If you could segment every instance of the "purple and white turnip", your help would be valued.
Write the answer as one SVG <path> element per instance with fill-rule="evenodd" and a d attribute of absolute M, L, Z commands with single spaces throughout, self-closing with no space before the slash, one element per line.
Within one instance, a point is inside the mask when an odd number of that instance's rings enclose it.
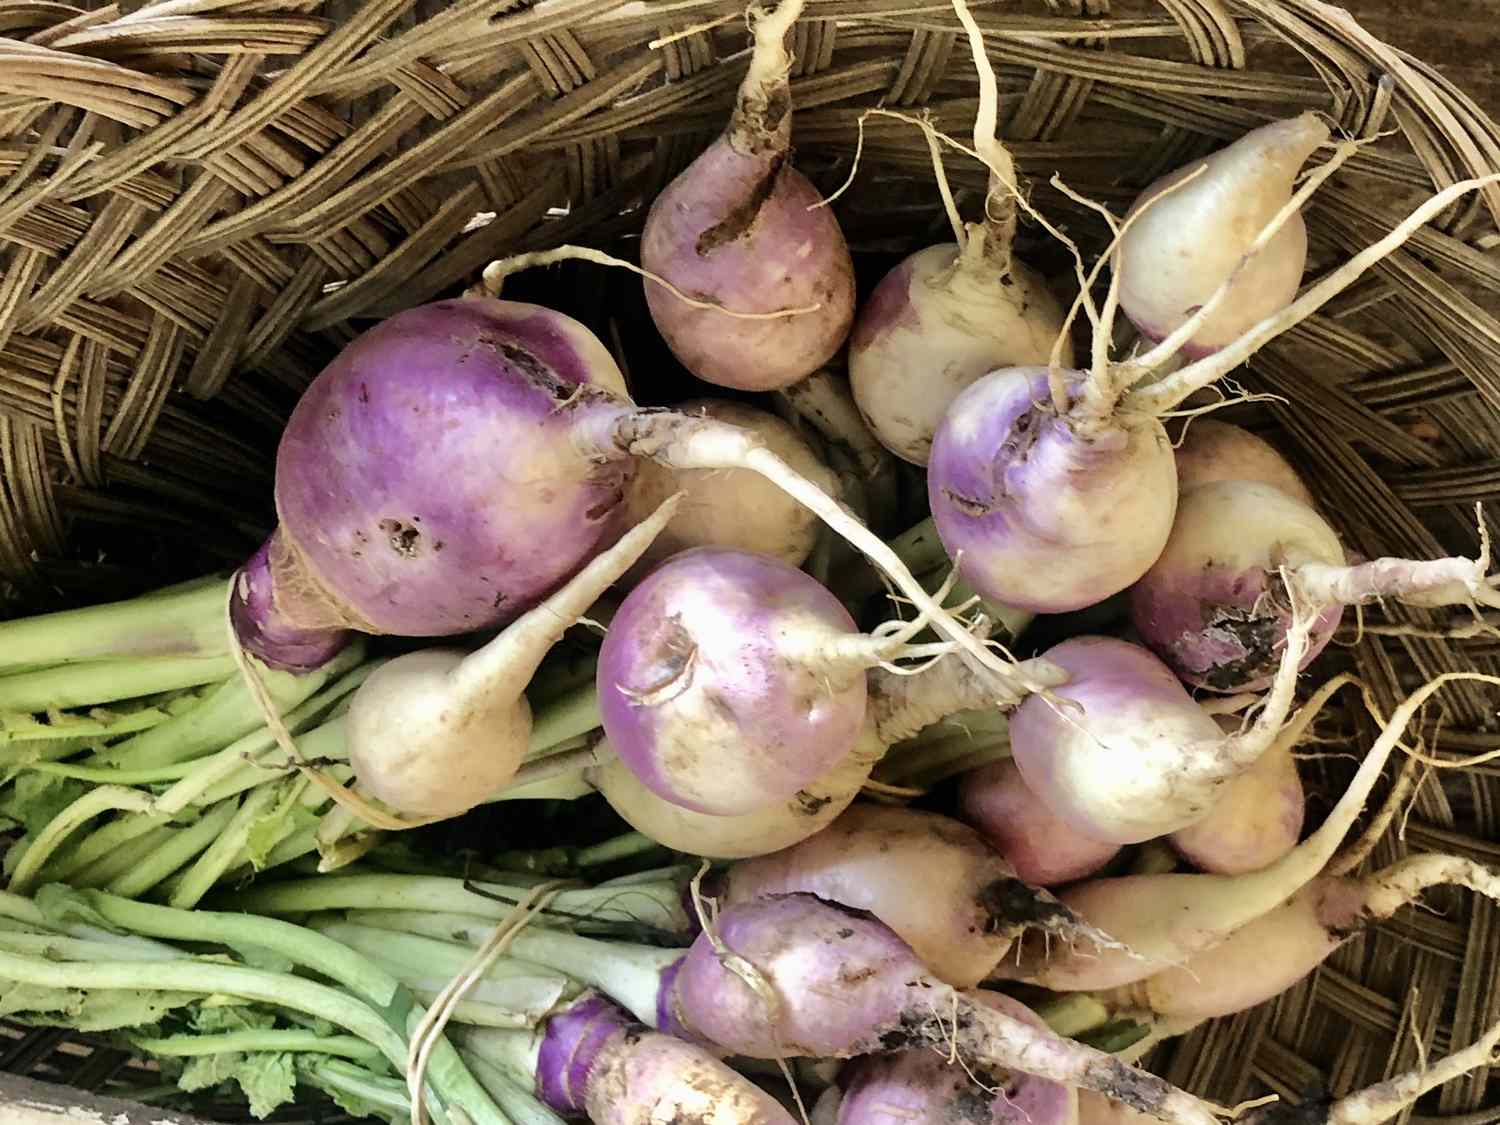
<path fill-rule="evenodd" d="M 848 345 L 848 372 L 855 400 L 874 433 L 888 449 L 912 464 L 927 465 L 934 435 L 949 405 L 961 390 L 992 370 L 1046 363 L 1063 334 L 1064 309 L 1041 275 L 1013 255 L 1019 191 L 1012 157 L 997 137 L 998 85 L 978 27 L 962 0 L 953 3 L 968 37 L 979 79 L 979 106 L 974 125 L 974 150 L 990 169 L 982 222 L 962 224 L 943 183 L 956 241 L 930 246 L 913 253 L 885 275 L 858 311 Z M 1060 361 L 1070 366 L 1074 358 L 1070 340 L 1061 339 Z"/>
<path fill-rule="evenodd" d="M 813 184 L 791 165 L 792 104 L 788 79 L 791 63 L 784 40 L 802 9 L 802 0 L 779 0 L 774 10 L 750 9 L 755 47 L 727 129 L 660 193 L 650 208 L 641 237 L 642 269 L 682 291 L 706 298 L 719 308 L 687 303 L 647 276 L 644 292 L 658 332 L 685 367 L 705 382 L 743 390 L 770 391 L 796 382 L 825 364 L 844 343 L 853 318 L 855 297 L 853 267 L 843 233 Z"/>

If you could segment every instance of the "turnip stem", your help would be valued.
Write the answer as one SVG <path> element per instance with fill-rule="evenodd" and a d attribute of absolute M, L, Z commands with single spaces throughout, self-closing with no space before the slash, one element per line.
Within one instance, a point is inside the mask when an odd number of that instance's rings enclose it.
<path fill-rule="evenodd" d="M 842 445 L 853 454 L 867 480 L 890 470 L 892 463 L 891 454 L 882 447 L 859 413 L 845 380 L 834 372 L 824 369 L 773 393 L 827 440 Z"/>
<path fill-rule="evenodd" d="M 264 730 L 262 717 L 242 680 L 236 676 L 215 687 L 207 697 L 188 710 L 155 727 L 92 756 L 88 764 L 144 769 L 193 759 L 223 748 L 227 743 L 250 736 L 262 738 L 267 747 L 274 742 Z M 356 640 L 316 671 L 299 676 L 267 670 L 261 672 L 267 688 L 282 713 L 306 716 L 333 703 L 355 689 L 370 673 L 377 664 L 364 664 L 365 644 Z"/>
<path fill-rule="evenodd" d="M 279 954 L 352 990 L 360 999 L 290 975 L 192 962 L 181 967 L 200 974 L 197 984 L 189 981 L 179 987 L 190 992 L 216 991 L 303 1010 L 340 1024 L 376 1045 L 401 1070 L 405 1064 L 405 1037 L 424 1013 L 395 977 L 345 946 L 311 930 L 276 919 L 198 909 L 189 910 L 139 903 L 99 892 L 77 892 L 97 914 L 110 923 L 137 933 L 170 940 L 257 946 Z M 463 1105 L 478 1125 L 509 1125 L 495 1109 L 449 1043 L 439 1041 L 428 1066 L 429 1081 L 448 1101 Z M 368 1013 L 375 1021 L 374 1027 L 354 1026 L 324 1012 L 298 1004 L 292 997 L 293 989 L 302 998 L 337 997 L 350 1012 Z M 172 983 L 124 983 L 112 987 L 173 988 Z M 269 992 L 251 994 L 246 988 L 269 983 Z M 0 961 L 0 977 L 11 977 Z"/>
<path fill-rule="evenodd" d="M 985 202 L 986 226 L 970 234 L 971 240 L 981 240 L 985 258 L 1004 273 L 1008 272 L 1017 219 L 1016 197 L 1018 192 L 1014 162 L 1008 150 L 998 139 L 998 83 L 987 53 L 982 34 L 965 1 L 952 0 L 955 13 L 966 33 L 979 81 L 979 102 L 973 129 L 974 149 L 989 170 L 990 176 Z"/>
<path fill-rule="evenodd" d="M 1112 1019 L 1113 1015 L 1109 1008 L 1089 993 L 1074 993 L 1055 998 L 1036 1008 L 1036 1012 L 1057 1035 L 1070 1038 L 1104 1025 Z"/>
<path fill-rule="evenodd" d="M 133 657 L 65 665 L 0 677 L 0 710 L 27 712 L 95 706 L 222 681 L 234 672 L 233 660 L 225 655 L 151 658 Z"/>
<path fill-rule="evenodd" d="M 548 750 L 599 728 L 601 724 L 596 684 L 591 680 L 534 712 L 528 759 L 540 756 Z"/>
<path fill-rule="evenodd" d="M 8 889 L 11 893 L 22 894 L 29 892 L 45 862 L 71 833 L 94 816 L 113 810 L 141 812 L 150 811 L 153 801 L 149 793 L 117 786 L 101 786 L 85 794 L 52 820 L 33 840 L 13 872 Z M 155 825 L 147 823 L 146 830 Z"/>
<path fill-rule="evenodd" d="M 289 881 L 273 885 L 250 888 L 233 896 L 236 908 L 259 913 L 291 914 L 338 909 L 398 909 L 465 914 L 497 921 L 505 919 L 513 905 L 526 895 L 527 888 L 480 882 L 471 884 L 485 894 L 470 892 L 462 880 L 442 877 L 376 874 Z M 553 924 L 566 924 L 570 918 L 585 918 L 595 923 L 634 923 L 669 932 L 682 932 L 687 926 L 680 883 L 665 880 L 660 883 L 633 884 L 628 887 L 609 886 L 559 893 L 542 914 Z"/>
<path fill-rule="evenodd" d="M 731 146 L 739 151 L 752 153 L 768 149 L 785 149 L 790 139 L 790 98 L 785 99 L 787 109 L 774 120 L 769 120 L 777 94 L 787 92 L 792 59 L 784 40 L 803 10 L 803 0 L 780 0 L 770 13 L 758 5 L 751 8 L 750 16 L 754 47 L 746 74 L 738 89 L 735 106 L 728 128 Z"/>
<path fill-rule="evenodd" d="M 188 1034 L 157 1038 L 131 1038 L 131 1045 L 138 1050 L 158 1056 L 189 1057 L 239 1051 L 309 1052 L 360 1060 L 372 1060 L 380 1057 L 379 1049 L 364 1039 L 351 1036 L 325 1036 L 309 1030 L 295 1029 L 253 1029 L 219 1034 L 193 1035 Z"/>
<path fill-rule="evenodd" d="M 104 889 L 113 894 L 130 898 L 139 897 L 174 873 L 212 843 L 233 817 L 237 808 L 235 802 L 223 802 L 206 811 L 195 823 L 185 828 L 172 830 L 172 837 L 148 856 L 111 880 Z"/>
<path fill-rule="evenodd" d="M 655 851 L 661 846 L 640 832 L 628 832 L 594 845 L 578 849 L 574 857 L 575 864 L 579 867 L 601 866 Z"/>
<path fill-rule="evenodd" d="M 224 830 L 187 870 L 172 892 L 168 903 L 174 908 L 191 908 L 207 893 L 222 874 L 229 869 L 238 851 L 248 838 L 251 829 L 259 819 L 268 814 L 283 800 L 290 800 L 287 787 L 305 787 L 309 782 L 299 777 L 253 788 Z"/>
<path fill-rule="evenodd" d="M 226 654 L 222 620 L 226 580 L 215 576 L 126 601 L 0 622 L 0 675 L 19 667 L 37 667 L 116 658 L 221 657 Z"/>
<path fill-rule="evenodd" d="M 337 989 L 285 974 L 238 966 L 193 961 L 173 962 L 107 962 L 73 963 L 47 961 L 18 954 L 0 953 L 0 977 L 10 982 L 65 989 L 167 990 L 195 994 L 221 994 L 298 1010 L 339 1025 L 377 1046 L 387 1059 L 400 1067 L 404 1062 L 404 1038 L 366 1004 Z"/>
<path fill-rule="evenodd" d="M 1417 233 L 1424 225 L 1470 191 L 1500 181 L 1500 172 L 1459 182 L 1434 194 L 1384 237 L 1370 245 L 1313 285 L 1284 310 L 1264 319 L 1226 347 L 1191 364 L 1149 386 L 1128 392 L 1121 406 L 1128 411 L 1159 416 L 1175 408 L 1194 393 L 1226 375 L 1274 337 L 1307 319 Z M 1225 292 L 1222 286 L 1215 298 Z M 1210 308 L 1213 299 L 1203 307 Z"/>

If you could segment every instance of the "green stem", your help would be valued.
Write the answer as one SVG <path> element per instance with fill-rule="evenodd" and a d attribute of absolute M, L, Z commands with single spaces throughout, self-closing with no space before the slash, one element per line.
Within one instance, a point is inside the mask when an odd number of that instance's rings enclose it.
<path fill-rule="evenodd" d="M 212 888 L 218 879 L 229 867 L 235 855 L 247 839 L 252 826 L 278 804 L 283 795 L 282 783 L 256 788 L 250 792 L 223 831 L 197 859 L 187 871 L 170 896 L 169 905 L 176 908 L 191 908 Z"/>
<path fill-rule="evenodd" d="M 897 748 L 889 752 L 874 771 L 875 779 L 883 783 L 928 788 L 950 778 L 1010 757 L 1011 753 L 1009 740 L 1006 736 L 968 735 L 959 732 L 944 738 L 925 741 L 904 750 Z"/>
<path fill-rule="evenodd" d="M 61 713 L 48 722 L 40 722 L 29 713 L 16 715 L 0 714 L 0 747 L 61 739 L 76 740 L 105 740 L 150 729 L 171 719 L 171 712 L 155 707 L 144 707 L 120 715 L 99 717 L 94 716 L 84 717 Z"/>
<path fill-rule="evenodd" d="M 467 890 L 462 880 L 443 877 L 373 874 L 307 879 L 251 888 L 234 895 L 235 908 L 266 914 L 301 914 L 342 909 L 397 909 L 467 914 L 499 921 L 528 893 L 525 889 L 490 883 L 474 884 L 484 895 Z M 679 882 L 665 881 L 659 884 L 640 884 L 624 888 L 611 886 L 560 892 L 543 912 L 553 923 L 570 918 L 599 922 L 633 923 L 673 933 L 687 932 L 688 923 Z"/>
<path fill-rule="evenodd" d="M 265 783 L 284 769 L 286 763 L 279 758 L 273 763 L 263 762 L 265 751 L 246 760 L 242 755 L 236 763 L 227 755 L 201 776 L 196 775 L 179 783 L 171 803 L 174 807 L 190 794 L 192 804 L 212 804 Z M 294 739 L 294 743 L 303 759 L 308 761 L 337 762 L 347 757 L 347 749 L 344 737 L 344 716 L 339 716 Z M 324 767 L 331 776 L 340 776 L 341 766 Z"/>
<path fill-rule="evenodd" d="M 79 892 L 105 921 L 141 934 L 172 940 L 260 946 L 340 983 L 381 1011 L 389 1025 L 399 1028 L 403 1040 L 422 1017 L 422 1010 L 394 976 L 343 945 L 311 930 L 276 919 L 237 913 L 220 913 L 202 909 L 186 910 L 137 902 L 96 891 Z M 440 1039 L 430 1058 L 428 1078 L 452 1102 L 468 1109 L 475 1125 L 508 1125 L 446 1039 Z M 404 1072 L 405 1056 L 395 1062 L 398 1070 Z"/>
<path fill-rule="evenodd" d="M 589 681 L 551 702 L 534 714 L 527 758 L 540 756 L 548 749 L 596 729 L 601 726 L 602 721 L 599 710 L 595 683 Z"/>
<path fill-rule="evenodd" d="M 1107 1024 L 1114 1018 L 1108 1008 L 1091 994 L 1080 992 L 1061 996 L 1035 1008 L 1035 1012 L 1057 1035 L 1072 1038 Z"/>
<path fill-rule="evenodd" d="M 168 844 L 179 830 L 167 825 L 160 825 L 122 847 L 92 863 L 75 874 L 69 881 L 71 885 L 81 888 L 102 887 L 140 865 L 151 853 Z"/>
<path fill-rule="evenodd" d="M 350 1036 L 324 1036 L 308 1030 L 292 1029 L 252 1029 L 219 1034 L 181 1035 L 159 1038 L 131 1038 L 131 1044 L 137 1049 L 154 1055 L 183 1057 L 235 1052 L 311 1052 L 359 1060 L 373 1060 L 381 1057 L 381 1051 L 364 1039 Z"/>
<path fill-rule="evenodd" d="M 85 962 L 110 961 L 131 961 L 154 962 L 189 959 L 190 954 L 167 947 L 137 947 L 111 942 L 53 934 L 34 934 L 3 932 L 0 936 L 0 950 L 60 961 Z"/>
<path fill-rule="evenodd" d="M 8 888 L 12 893 L 23 894 L 29 891 L 32 883 L 46 861 L 67 836 L 92 817 L 111 810 L 143 812 L 151 809 L 153 798 L 148 793 L 116 786 L 103 786 L 84 795 L 53 818 L 29 846 L 15 869 Z"/>
<path fill-rule="evenodd" d="M 563 1125 L 563 1119 L 523 1088 L 510 1072 L 496 1065 L 479 1053 L 460 1049 L 461 1055 L 477 1078 L 515 1125 Z"/>
<path fill-rule="evenodd" d="M 398 1068 L 405 1068 L 405 1041 L 376 1011 L 340 990 L 287 974 L 193 959 L 180 962 L 109 962 L 71 963 L 56 962 L 0 951 L 0 979 L 50 988 L 86 990 L 172 991 L 198 995 L 220 994 L 292 1009 L 332 1022 L 377 1046 L 383 1055 Z"/>
<path fill-rule="evenodd" d="M 227 649 L 225 618 L 227 591 L 225 579 L 213 576 L 126 601 L 32 617 L 0 623 L 0 673 L 19 666 L 59 664 L 116 657 L 223 656 Z"/>
<path fill-rule="evenodd" d="M 299 1072 L 313 1084 L 329 1092 L 337 1092 L 385 1110 L 394 1116 L 403 1117 L 410 1115 L 410 1103 L 404 1083 L 394 1078 L 373 1074 L 363 1068 L 329 1059 L 312 1059 L 299 1060 Z"/>
<path fill-rule="evenodd" d="M 146 768 L 197 758 L 264 729 L 264 718 L 241 676 L 232 669 L 230 678 L 190 711 L 96 755 L 93 764 Z M 280 714 L 307 714 L 304 706 L 316 697 L 324 707 L 352 692 L 374 670 L 375 663 L 362 667 L 367 645 L 357 639 L 317 671 L 301 675 L 258 669 Z"/>
<path fill-rule="evenodd" d="M 0 710 L 32 712 L 54 709 L 84 708 L 222 681 L 235 672 L 233 660 L 227 656 L 212 657 L 146 658 L 137 657 L 76 664 L 0 677 Z"/>
<path fill-rule="evenodd" d="M 571 634 L 553 648 L 526 688 L 526 696 L 537 713 L 545 711 L 549 705 L 578 688 L 594 683 L 599 645 L 593 641 L 581 642 Z M 579 626 L 572 633 L 578 633 L 585 627 Z"/>
<path fill-rule="evenodd" d="M 576 865 L 584 868 L 603 865 L 661 850 L 661 845 L 640 832 L 628 832 L 597 844 L 578 849 L 575 856 Z"/>
<path fill-rule="evenodd" d="M 140 863 L 114 878 L 106 887 L 110 893 L 126 897 L 139 897 L 171 875 L 209 846 L 235 815 L 238 806 L 233 802 L 224 802 L 207 810 L 197 821 L 185 828 L 176 831 L 168 842 L 154 851 Z"/>

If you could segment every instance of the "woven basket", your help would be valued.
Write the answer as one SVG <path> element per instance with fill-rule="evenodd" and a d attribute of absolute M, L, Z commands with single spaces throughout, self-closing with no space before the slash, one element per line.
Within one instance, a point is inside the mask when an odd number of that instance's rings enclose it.
<path fill-rule="evenodd" d="M 579 241 L 629 256 L 647 202 L 722 126 L 747 56 L 740 0 L 157 0 L 83 10 L 60 0 L 0 1 L 0 616 L 115 597 L 240 561 L 269 529 L 273 444 L 291 405 L 326 360 L 371 318 L 460 289 L 494 256 Z M 1380 234 L 1432 185 L 1500 168 L 1500 128 L 1435 69 L 1388 46 L 1316 0 L 1173 0 L 1108 7 L 1105 0 L 976 7 L 1002 86 L 1004 129 L 1036 204 L 1097 253 L 1104 231 L 1095 217 L 1046 184 L 1051 175 L 1120 210 L 1146 182 L 1270 118 L 1317 107 L 1371 143 L 1316 198 L 1310 212 L 1313 274 Z M 1230 414 L 1270 436 L 1302 467 L 1351 548 L 1367 555 L 1475 553 L 1474 504 L 1500 491 L 1500 186 L 1466 198 L 1338 301 L 1257 355 L 1243 383 L 1288 400 Z M 1500 1016 L 1500 913 L 1484 902 L 1432 895 L 1442 912 L 1410 909 L 1353 942 L 1278 1000 L 1162 1047 L 1147 1062 L 1187 1088 L 1229 1103 L 1269 1089 L 1290 1098 L 1362 1087 L 1467 1041 Z M 947 133 L 966 134 L 976 103 L 976 75 L 946 0 L 812 0 L 794 35 L 797 164 L 828 192 L 848 176 L 863 107 L 924 107 Z M 836 206 L 867 287 L 898 255 L 945 236 L 924 140 L 909 124 L 870 119 L 857 177 Z M 637 278 L 572 266 L 515 278 L 507 294 L 553 303 L 584 320 L 626 357 L 640 401 L 671 402 L 694 388 L 651 334 Z M 1400 839 L 1388 834 L 1369 862 L 1385 865 L 1409 847 L 1500 859 L 1500 785 L 1487 766 L 1427 778 Z M 1418 681 L 1461 666 L 1500 674 L 1495 641 L 1366 634 L 1343 649 L 1388 709 Z M 122 1053 L 58 1033 L 12 1031 L 0 1069 L 118 1094 L 157 1080 Z M 1492 705 L 1473 684 L 1445 692 L 1440 747 L 1461 754 L 1500 746 Z M 1421 1112 L 1453 1119 L 1495 1105 L 1483 1068 L 1429 1098 Z M 1019 253 L 1060 279 L 1072 273 L 1060 248 L 1027 229 Z M 1351 709 L 1328 718 L 1333 750 L 1369 744 L 1369 722 Z M 949 173 L 971 207 L 985 182 L 979 165 L 950 160 Z M 1333 788 L 1349 774 L 1337 755 L 1307 763 L 1309 779 Z M 1375 618 L 1437 630 L 1445 621 L 1393 606 Z"/>

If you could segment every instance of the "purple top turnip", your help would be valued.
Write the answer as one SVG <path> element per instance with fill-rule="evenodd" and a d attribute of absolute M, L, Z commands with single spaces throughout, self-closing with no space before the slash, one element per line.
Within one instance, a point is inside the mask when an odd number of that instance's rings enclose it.
<path fill-rule="evenodd" d="M 841 1073 L 835 1125 L 941 1125 L 960 1122 L 983 1125 L 1077 1125 L 1078 1091 L 1065 1085 L 1021 1074 L 983 1070 L 972 1072 L 931 1048 L 917 1048 L 885 1055 L 867 1056 L 849 1062 Z M 1020 1002 L 997 992 L 975 990 L 966 994 L 977 1004 L 986 1005 L 1045 1031 L 1046 1025 Z"/>
<path fill-rule="evenodd" d="M 815 187 L 789 163 L 792 107 L 788 75 L 791 64 L 783 40 L 802 9 L 802 0 L 780 0 L 773 13 L 756 6 L 751 11 L 755 48 L 728 127 L 719 138 L 660 193 L 648 213 L 641 241 L 641 267 L 682 291 L 706 298 L 734 313 L 802 312 L 755 320 L 689 304 L 649 279 L 643 283 L 655 326 L 678 359 L 700 379 L 722 386 L 762 392 L 786 386 L 812 373 L 832 357 L 847 337 L 854 309 L 853 267 L 843 233 Z"/>
<path fill-rule="evenodd" d="M 557 407 L 584 384 L 624 397 L 625 385 L 616 363 L 595 336 L 572 318 L 538 306 L 481 298 L 430 303 L 395 315 L 356 338 L 310 385 L 290 417 L 278 450 L 275 498 L 280 525 L 240 578 L 233 609 L 245 648 L 273 665 L 298 669 L 316 665 L 345 630 L 423 637 L 468 632 L 510 621 L 542 599 L 604 543 L 632 464 L 624 459 L 599 462 L 578 456 L 571 439 L 574 415 Z"/>
<path fill-rule="evenodd" d="M 849 342 L 848 369 L 855 400 L 874 433 L 889 450 L 913 464 L 927 465 L 935 431 L 949 405 L 964 388 L 993 369 L 1046 364 L 1057 344 L 1060 362 L 1071 367 L 1074 352 L 1065 334 L 1063 308 L 1039 274 L 1013 256 L 1018 190 L 1012 158 L 997 138 L 998 86 L 979 31 L 962 0 L 953 5 L 966 30 L 980 81 L 980 103 L 974 126 L 974 149 L 989 166 L 990 178 L 982 223 L 962 224 L 950 207 L 956 241 L 924 248 L 907 257 L 884 277 L 858 312 Z M 945 203 L 952 201 L 943 182 Z"/>
<path fill-rule="evenodd" d="M 1177 499 L 1176 468 L 1160 418 L 1243 362 L 1263 344 L 1315 312 L 1460 195 L 1488 181 L 1481 179 L 1447 187 L 1420 206 L 1391 233 L 1324 277 L 1287 306 L 1256 313 L 1262 318 L 1216 351 L 1152 382 L 1148 381 L 1221 309 L 1229 307 L 1241 272 L 1232 272 L 1207 293 L 1175 307 L 1192 313 L 1146 354 L 1114 363 L 1109 360 L 1110 329 L 1125 269 L 1116 270 L 1102 311 L 1094 309 L 1086 287 L 1080 295 L 1099 324 L 1089 373 L 1027 368 L 1000 370 L 978 380 L 954 400 L 937 431 L 928 465 L 928 491 L 934 522 L 946 549 L 972 587 L 993 601 L 1043 612 L 1064 612 L 1095 604 L 1137 582 L 1160 554 L 1171 532 Z M 1192 183 L 1203 188 L 1182 206 L 1199 211 L 1203 198 L 1220 199 L 1231 214 L 1234 199 L 1265 188 L 1260 178 L 1281 176 L 1255 161 L 1207 164 Z M 1343 143 L 1334 157 L 1314 172 L 1266 226 L 1235 249 L 1235 261 L 1251 261 L 1270 246 L 1300 206 L 1354 149 Z M 1162 192 L 1133 219 L 1155 216 L 1169 227 L 1179 213 L 1176 192 Z M 1149 269 L 1136 274 L 1147 285 L 1156 274 Z"/>

